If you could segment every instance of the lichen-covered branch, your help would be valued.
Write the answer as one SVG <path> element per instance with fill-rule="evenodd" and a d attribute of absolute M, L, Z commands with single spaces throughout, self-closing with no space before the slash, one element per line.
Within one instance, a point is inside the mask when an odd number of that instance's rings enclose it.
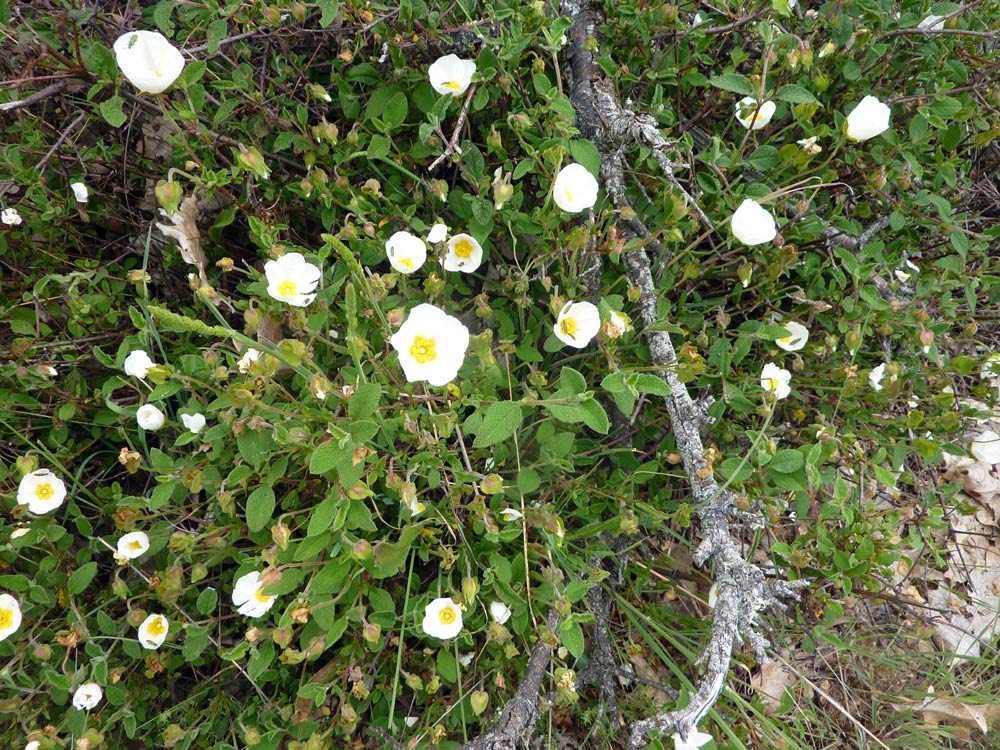
<path fill-rule="evenodd" d="M 656 304 L 658 296 L 647 250 L 641 246 L 624 254 L 628 277 L 639 293 L 639 313 L 653 362 L 672 392 L 664 401 L 674 432 L 677 449 L 683 459 L 703 537 L 695 553 L 695 563 L 702 564 L 711 558 L 715 565 L 719 593 L 710 640 L 700 659 L 706 668 L 687 707 L 634 722 L 630 728 L 627 746 L 630 750 L 645 746 L 648 733 L 674 731 L 687 738 L 716 701 L 724 685 L 733 647 L 739 641 L 747 644 L 761 662 L 766 661 L 767 640 L 758 632 L 756 618 L 761 609 L 780 604 L 780 598 L 794 594 L 795 585 L 768 581 L 758 567 L 744 560 L 730 530 L 730 518 L 736 516 L 733 494 L 719 485 L 706 461 L 700 433 L 705 415 L 676 374 L 677 355 L 668 334 L 655 328 L 659 315 Z M 649 241 L 652 233 L 636 218 L 625 194 L 625 148 L 632 146 L 650 147 L 665 174 L 696 210 L 707 227 L 713 224 L 673 175 L 673 166 L 667 157 L 668 145 L 651 116 L 622 108 L 612 85 L 583 44 L 594 33 L 601 19 L 599 7 L 576 0 L 562 3 L 561 9 L 575 21 L 569 35 L 567 57 L 571 71 L 572 101 L 577 113 L 577 126 L 602 152 L 602 180 L 617 211 L 627 218 L 620 223 L 626 240 Z"/>
<path fill-rule="evenodd" d="M 546 621 L 549 633 L 542 633 L 533 648 L 521 683 L 513 696 L 504 706 L 497 721 L 487 732 L 464 745 L 460 750 L 516 750 L 527 745 L 539 715 L 539 704 L 542 681 L 547 671 L 552 651 L 552 633 L 558 625 L 558 613 L 554 610 L 549 610 Z"/>

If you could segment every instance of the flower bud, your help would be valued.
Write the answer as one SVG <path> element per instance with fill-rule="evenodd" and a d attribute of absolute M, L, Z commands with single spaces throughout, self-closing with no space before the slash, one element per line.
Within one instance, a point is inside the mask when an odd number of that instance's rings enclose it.
<path fill-rule="evenodd" d="M 467 606 L 473 603 L 479 590 L 479 584 L 476 578 L 472 577 L 467 577 L 462 580 L 462 591 L 464 602 Z"/>
<path fill-rule="evenodd" d="M 180 184 L 172 181 L 162 180 L 158 181 L 154 190 L 157 200 L 162 209 L 169 214 L 174 214 L 178 212 L 180 202 L 183 197 L 183 189 Z"/>
<path fill-rule="evenodd" d="M 261 179 L 265 180 L 269 178 L 270 171 L 260 151 L 255 147 L 247 148 L 241 144 L 238 151 L 235 155 L 235 159 L 238 165 L 247 171 L 251 172 Z"/>
<path fill-rule="evenodd" d="M 287 550 L 291 532 L 290 528 L 286 524 L 280 523 L 272 526 L 271 531 L 272 539 L 277 546 L 283 551 Z"/>
<path fill-rule="evenodd" d="M 307 87 L 311 96 L 326 103 L 332 102 L 332 99 L 326 89 L 319 85 L 311 82 Z"/>
<path fill-rule="evenodd" d="M 306 6 L 300 2 L 296 2 L 291 5 L 290 10 L 292 16 L 295 21 L 299 23 L 304 23 L 307 13 Z"/>
<path fill-rule="evenodd" d="M 365 641 L 374 644 L 378 642 L 381 636 L 381 627 L 379 624 L 366 622 L 363 627 L 362 634 Z"/>
<path fill-rule="evenodd" d="M 857 352 L 862 342 L 862 336 L 859 330 L 854 329 L 845 333 L 845 344 L 848 351 L 852 356 Z"/>
<path fill-rule="evenodd" d="M 743 259 L 737 269 L 737 275 L 744 289 L 748 287 L 752 277 L 753 267 L 751 263 L 745 259 Z"/>
<path fill-rule="evenodd" d="M 363 562 L 372 558 L 373 552 L 372 545 L 366 540 L 359 540 L 353 544 L 350 550 L 350 554 L 353 559 L 359 562 Z"/>

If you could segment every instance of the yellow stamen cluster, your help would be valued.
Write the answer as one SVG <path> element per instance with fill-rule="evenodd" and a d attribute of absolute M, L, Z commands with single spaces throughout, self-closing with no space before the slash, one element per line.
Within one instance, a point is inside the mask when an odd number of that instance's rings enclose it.
<path fill-rule="evenodd" d="M 418 335 L 414 337 L 414 341 L 410 349 L 410 355 L 420 364 L 425 364 L 434 360 L 437 358 L 435 340 L 431 338 L 426 338 Z"/>

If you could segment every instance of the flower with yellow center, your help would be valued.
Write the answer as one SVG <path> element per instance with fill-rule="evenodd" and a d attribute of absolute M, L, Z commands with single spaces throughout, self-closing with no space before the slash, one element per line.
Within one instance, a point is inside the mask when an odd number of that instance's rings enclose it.
<path fill-rule="evenodd" d="M 306 261 L 300 252 L 287 253 L 276 260 L 268 261 L 263 269 L 268 282 L 267 292 L 273 298 L 296 307 L 306 307 L 316 298 L 314 291 L 319 284 L 321 273 L 318 267 Z"/>
<path fill-rule="evenodd" d="M 807 328 L 798 322 L 792 321 L 780 323 L 783 328 L 789 332 L 789 335 L 775 340 L 775 344 L 783 350 L 792 352 L 800 350 L 806 345 L 809 337 L 809 332 Z"/>
<path fill-rule="evenodd" d="M 434 90 L 440 94 L 456 96 L 463 94 L 468 88 L 476 71 L 476 65 L 474 61 L 461 59 L 452 53 L 437 59 L 428 69 L 429 80 Z"/>
<path fill-rule="evenodd" d="M 461 631 L 463 626 L 462 613 L 460 608 L 449 596 L 435 599 L 426 606 L 422 627 L 426 635 L 445 640 L 456 637 Z"/>
<path fill-rule="evenodd" d="M 143 30 L 138 30 L 121 35 L 114 43 L 113 48 L 118 66 L 124 76 L 141 92 L 155 94 L 162 93 L 180 76 L 185 63 L 182 53 L 160 33 Z"/>
<path fill-rule="evenodd" d="M 553 186 L 553 199 L 557 206 L 563 210 L 572 213 L 576 213 L 589 209 L 595 205 L 598 194 L 598 184 L 594 175 L 582 165 L 577 163 L 571 163 L 561 169 L 555 179 Z"/>
<path fill-rule="evenodd" d="M 22 616 L 18 601 L 12 596 L 8 594 L 0 594 L 0 641 L 5 639 L 17 631 L 22 621 Z"/>
<path fill-rule="evenodd" d="M 424 303 L 415 307 L 401 327 L 390 339 L 390 343 L 399 354 L 400 363 L 408 382 L 425 381 L 435 386 L 443 386 L 455 379 L 462 364 L 469 344 L 469 331 L 458 319 L 448 315 L 442 310 L 432 305 Z"/>
<path fill-rule="evenodd" d="M 584 348 L 597 334 L 600 328 L 600 316 L 598 308 L 590 302 L 571 302 L 566 303 L 559 314 L 553 329 L 555 336 L 565 344 L 577 348 Z"/>
<path fill-rule="evenodd" d="M 775 399 L 783 399 L 791 393 L 790 384 L 791 375 L 789 371 L 778 367 L 775 363 L 767 363 L 764 367 L 761 374 L 760 380 L 762 388 L 773 395 Z"/>
<path fill-rule="evenodd" d="M 166 617 L 161 614 L 150 614 L 142 623 L 138 629 L 138 639 L 143 648 L 154 650 L 161 646 L 169 633 L 169 623 Z"/>
<path fill-rule="evenodd" d="M 59 507 L 63 502 L 66 496 L 66 489 L 63 481 L 47 469 L 39 469 L 22 478 L 18 488 L 17 501 L 18 505 L 27 505 L 30 512 L 37 514 L 45 514 Z"/>
<path fill-rule="evenodd" d="M 124 560 L 137 558 L 143 554 L 149 549 L 150 543 L 148 535 L 144 532 L 140 531 L 134 531 L 124 535 L 117 541 L 117 556 Z"/>
<path fill-rule="evenodd" d="M 255 618 L 264 615 L 273 605 L 276 597 L 263 594 L 264 583 L 261 579 L 261 574 L 256 570 L 237 579 L 232 596 L 233 602 L 238 608 L 238 612 L 243 615 Z"/>
<path fill-rule="evenodd" d="M 422 239 L 408 232 L 400 231 L 393 234 L 385 244 L 386 254 L 392 268 L 400 273 L 408 275 L 418 270 L 425 262 L 427 255 L 426 245 Z"/>
<path fill-rule="evenodd" d="M 448 271 L 458 271 L 469 273 L 476 271 L 482 262 L 483 252 L 481 245 L 476 239 L 467 234 L 456 234 L 449 239 L 447 245 L 448 251 L 442 261 L 444 269 Z"/>

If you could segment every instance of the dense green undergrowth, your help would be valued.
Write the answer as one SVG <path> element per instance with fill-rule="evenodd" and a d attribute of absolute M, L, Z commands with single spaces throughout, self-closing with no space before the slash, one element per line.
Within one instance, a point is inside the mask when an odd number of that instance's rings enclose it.
<path fill-rule="evenodd" d="M 576 137 L 563 38 L 570 22 L 544 3 L 346 3 L 89 3 L 0 4 L 5 102 L 60 84 L 60 90 L 1 115 L 0 200 L 23 220 L 0 228 L 0 591 L 17 599 L 24 621 L 0 643 L 0 739 L 7 748 L 39 739 L 41 747 L 314 748 L 384 746 L 371 727 L 416 746 L 454 747 L 483 732 L 516 688 L 535 639 L 556 645 L 547 683 L 541 746 L 618 747 L 622 737 L 593 690 L 573 682 L 592 660 L 587 592 L 597 585 L 609 591 L 623 723 L 673 705 L 657 682 L 686 700 L 708 632 L 710 571 L 690 564 L 698 535 L 683 470 L 622 261 L 621 218 L 602 191 L 592 212 L 566 213 L 552 199 L 554 177 L 571 160 L 599 174 L 599 148 Z M 611 3 L 592 46 L 623 102 L 652 114 L 687 168 L 676 173 L 713 225 L 706 229 L 645 148 L 629 151 L 628 196 L 661 247 L 653 258 L 661 323 L 678 347 L 677 373 L 706 406 L 709 465 L 765 523 L 740 533 L 748 556 L 774 575 L 811 581 L 802 601 L 774 620 L 778 645 L 815 655 L 806 675 L 820 683 L 831 647 L 846 666 L 834 671 L 840 704 L 891 747 L 949 747 L 951 732 L 927 729 L 899 706 L 933 689 L 978 703 L 995 691 L 992 642 L 952 672 L 950 654 L 925 651 L 932 629 L 897 599 L 885 622 L 865 618 L 865 606 L 893 597 L 893 570 L 914 551 L 938 568 L 958 488 L 933 472 L 944 454 L 966 454 L 961 430 L 997 398 L 980 366 L 994 348 L 998 306 L 996 186 L 998 118 L 994 5 L 879 3 L 660 5 Z M 778 704 L 739 688 L 756 664 L 738 652 L 731 687 L 705 724 L 719 748 L 849 746 L 860 730 L 801 680 Z M 471 333 L 464 364 L 446 387 L 408 381 L 390 339 L 419 303 L 444 309 Z M 159 30 L 186 53 L 184 72 L 164 94 L 141 93 L 121 75 L 111 45 L 131 29 Z M 443 270 L 434 245 L 423 268 L 407 276 L 388 264 L 385 242 L 399 230 L 423 237 L 438 221 L 482 244 L 484 263 L 471 275 Z M 264 263 L 296 251 L 321 272 L 314 301 L 297 307 L 270 296 Z M 600 307 L 602 330 L 584 349 L 565 347 L 553 327 L 567 302 L 589 299 Z M 733 238 L 729 218 L 745 198 L 758 199 L 777 219 L 778 237 L 750 247 Z M 44 467 L 66 483 L 66 503 L 42 515 L 16 503 L 21 478 Z M 469 98 L 436 93 L 427 67 L 450 52 L 477 63 Z M 868 94 L 890 105 L 891 127 L 868 141 L 847 139 L 844 118 Z M 238 577 L 260 571 L 271 606 L 259 619 L 241 615 L 231 597 Z M 459 636 L 442 640 L 424 632 L 425 606 L 447 596 L 463 615 Z M 770 124 L 750 132 L 733 115 L 744 95 L 776 103 Z M 790 372 L 791 395 L 778 401 L 761 386 L 761 369 L 771 361 Z M 144 649 L 136 630 L 153 613 L 170 621 L 163 645 Z M 198 226 L 204 261 L 155 226 Z M 148 534 L 148 552 L 116 560 L 117 539 L 134 530 Z M 90 711 L 71 706 L 78 687 L 93 681 L 104 696 Z M 805 325 L 809 342 L 793 352 L 781 345 L 788 321 Z M 165 413 L 162 429 L 140 429 L 135 414 L 146 403 Z M 135 349 L 156 362 L 143 379 L 122 370 Z M 432 170 L 467 106 L 455 153 Z M 929 13 L 948 17 L 942 33 L 915 29 Z M 599 290 L 585 287 L 595 256 L 603 263 Z M 874 687 L 872 672 L 913 677 Z M 620 558 L 622 570 L 594 568 L 596 558 Z M 75 201 L 72 182 L 87 184 L 88 202 Z M 207 418 L 196 434 L 181 417 Z"/>

